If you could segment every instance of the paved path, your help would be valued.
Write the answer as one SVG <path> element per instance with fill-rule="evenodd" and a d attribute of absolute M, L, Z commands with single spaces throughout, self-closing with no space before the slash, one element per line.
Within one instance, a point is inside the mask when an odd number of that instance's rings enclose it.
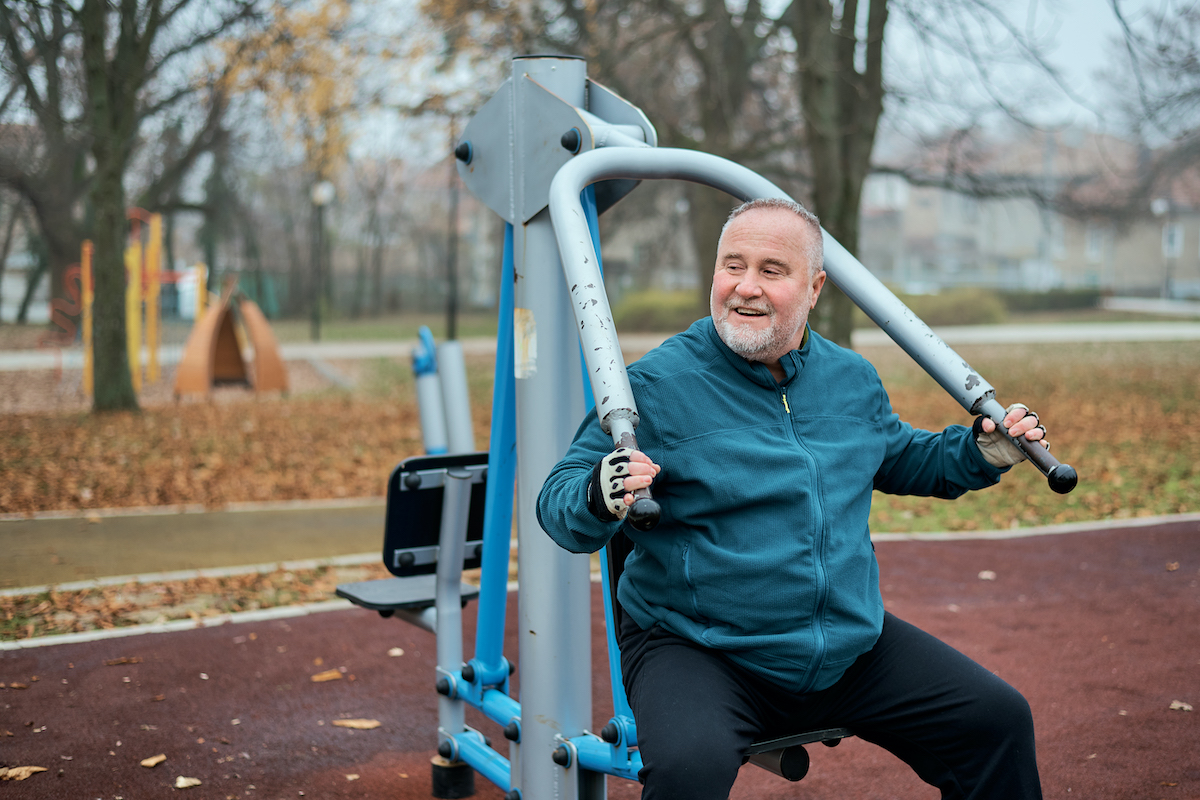
<path fill-rule="evenodd" d="M 201 780 L 187 798 L 429 798 L 436 723 L 435 639 L 423 630 L 356 608 L 301 617 L 127 638 L 0 652 L 0 683 L 27 687 L 0 690 L 0 734 L 5 765 L 45 766 L 49 770 L 3 788 L 15 798 L 167 797 L 178 775 Z M 1199 711 L 1172 710 L 1175 701 L 1200 709 L 1200 522 L 1190 520 L 1148 527 L 998 541 L 882 542 L 877 545 L 886 608 L 959 648 L 1021 690 L 1033 708 L 1045 795 L 1049 798 L 1148 800 L 1200 798 Z M 831 750 L 812 746 L 813 772 L 797 787 L 751 766 L 742 769 L 731 800 L 770 800 L 805 797 L 862 800 L 929 800 L 937 795 L 891 755 L 858 739 Z M 593 587 L 593 729 L 603 725 L 611 712 L 598 587 Z M 516 651 L 517 597 L 510 595 L 506 652 L 518 665 L 512 693 L 519 696 L 520 658 Z M 639 795 L 636 783 L 610 778 L 607 795 L 614 800 L 631 800 Z M 502 748 L 506 744 L 497 726 L 470 712 L 467 719 Z M 339 718 L 373 718 L 382 724 L 372 731 L 333 726 Z M 475 780 L 479 800 L 499 800 L 503 793 L 480 777 Z M 345 669 L 343 679 L 317 683 L 310 677 L 328 669 Z M 473 605 L 464 613 L 469 654 L 474 648 Z M 147 769 L 138 762 L 161 753 L 167 760 Z"/>
<path fill-rule="evenodd" d="M 297 560 L 320 559 L 382 550 L 385 504 L 382 498 L 348 501 L 235 506 L 228 510 L 200 513 L 195 510 L 149 509 L 138 512 L 83 513 L 0 520 L 0 547 L 4 552 L 4 568 L 0 575 L 0 589 L 75 582 L 95 578 Z"/>
<path fill-rule="evenodd" d="M 1164 321 L 1019 325 L 945 326 L 933 328 L 943 340 L 952 346 L 966 344 L 1045 343 L 1141 341 L 1188 341 L 1200 339 L 1200 322 L 1168 322 Z M 410 358 L 415 341 L 390 341 L 294 343 L 280 345 L 281 355 L 286 360 L 315 360 L 322 361 L 367 358 Z M 0 372 L 52 369 L 82 369 L 82 349 L 73 347 L 60 350 L 36 350 L 0 351 Z M 621 337 L 623 348 L 630 353 L 644 352 L 662 342 L 667 334 L 629 334 Z M 877 329 L 856 330 L 853 335 L 853 346 L 872 346 L 892 343 L 886 334 Z M 491 338 L 471 338 L 462 341 L 465 353 L 485 355 L 495 352 L 495 341 Z M 160 349 L 160 363 L 165 365 L 179 362 L 183 347 L 170 346 Z"/>

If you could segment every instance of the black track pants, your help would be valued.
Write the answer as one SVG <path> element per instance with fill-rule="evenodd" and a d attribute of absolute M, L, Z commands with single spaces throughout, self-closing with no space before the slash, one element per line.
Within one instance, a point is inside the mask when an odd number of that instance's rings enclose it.
<path fill-rule="evenodd" d="M 940 789 L 944 798 L 1031 800 L 1042 797 L 1036 764 L 1032 718 L 1028 703 L 1015 689 L 956 650 L 887 613 L 881 637 L 873 649 L 859 658 L 834 687 L 799 697 L 758 678 L 716 652 L 695 645 L 660 628 L 643 631 L 625 615 L 621 631 L 622 666 L 625 686 L 636 720 L 638 741 L 644 764 L 641 774 L 644 799 L 726 800 L 749 745 L 756 740 L 827 727 L 849 727 L 861 738 L 885 748 L 912 767 L 924 781 Z"/>

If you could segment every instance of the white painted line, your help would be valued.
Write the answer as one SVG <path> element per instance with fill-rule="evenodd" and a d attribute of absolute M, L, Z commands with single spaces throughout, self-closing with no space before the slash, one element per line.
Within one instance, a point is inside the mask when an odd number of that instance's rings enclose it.
<path fill-rule="evenodd" d="M 948 541 L 971 540 L 1003 540 L 1094 531 L 1106 531 L 1141 528 L 1183 522 L 1200 522 L 1200 512 L 1178 514 L 1070 523 L 1004 530 L 980 531 L 898 533 L 880 533 L 871 535 L 872 541 L 886 542 L 891 541 Z M 1200 532 L 1199 524 L 1194 532 Z"/>
<path fill-rule="evenodd" d="M 173 632 L 231 624 L 262 622 L 305 616 L 311 614 L 355 608 L 348 600 L 338 599 L 311 604 L 286 606 L 269 609 L 235 613 L 161 623 L 47 636 L 8 642 L 0 642 L 0 651 L 7 651 L 39 647 L 86 642 L 148 634 Z"/>
<path fill-rule="evenodd" d="M 1040 344 L 1063 343 L 1181 341 L 1200 340 L 1200 323 L 1186 322 L 1115 322 L 1111 323 L 1084 323 L 972 326 L 939 326 L 932 329 L 947 345 L 989 344 Z M 853 347 L 893 344 L 892 340 L 884 331 L 877 329 L 860 329 L 852 332 Z"/>

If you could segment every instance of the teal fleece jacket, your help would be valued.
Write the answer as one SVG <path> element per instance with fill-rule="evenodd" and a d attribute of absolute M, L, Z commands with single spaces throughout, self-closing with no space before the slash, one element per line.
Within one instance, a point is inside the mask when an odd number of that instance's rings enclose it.
<path fill-rule="evenodd" d="M 634 545 L 619 583 L 617 599 L 643 630 L 657 625 L 701 645 L 726 652 L 736 663 L 788 690 L 805 693 L 829 687 L 879 638 L 883 616 L 877 565 L 867 526 L 873 491 L 951 498 L 996 483 L 1002 473 L 985 462 L 966 426 L 952 426 L 940 433 L 918 430 L 897 418 L 875 369 L 865 360 L 810 331 L 804 345 L 781 358 L 786 377 L 778 384 L 765 365 L 741 358 L 721 341 L 710 318 L 704 318 L 631 365 L 628 372 L 639 411 L 638 444 L 662 469 L 651 490 L 663 509 L 660 524 L 648 533 L 624 527 Z M 586 489 L 596 462 L 614 448 L 591 411 L 567 453 L 545 481 L 538 500 L 538 521 L 556 543 L 573 552 L 597 552 L 624 522 L 600 522 L 587 509 Z"/>

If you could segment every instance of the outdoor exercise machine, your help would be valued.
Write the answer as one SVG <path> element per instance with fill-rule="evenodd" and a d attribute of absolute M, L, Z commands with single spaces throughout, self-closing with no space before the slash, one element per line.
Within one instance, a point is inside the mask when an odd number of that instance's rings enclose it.
<path fill-rule="evenodd" d="M 384 561 L 397 578 L 339 587 L 338 593 L 364 606 L 417 623 L 437 634 L 438 755 L 432 770 L 437 797 L 467 797 L 476 770 L 517 800 L 597 800 L 605 796 L 607 774 L 635 780 L 641 764 L 634 721 L 623 691 L 614 622 L 616 574 L 625 559 L 618 539 L 602 560 L 614 717 L 593 734 L 589 558 L 559 549 L 539 527 L 535 507 L 541 483 L 568 447 L 585 412 L 594 403 L 602 427 L 617 444 L 636 446 L 637 411 L 603 285 L 596 218 L 645 179 L 681 179 L 724 190 L 738 200 L 788 196 L 768 180 L 728 160 L 693 151 L 657 148 L 656 133 L 642 112 L 586 76 L 586 62 L 567 56 L 514 58 L 511 77 L 467 125 L 455 151 L 460 175 L 470 190 L 506 222 L 489 452 L 402 462 L 389 479 Z M 830 278 L 968 411 L 1000 421 L 1005 415 L 992 387 L 829 235 L 825 233 L 825 268 Z M 510 662 L 501 654 L 515 479 L 518 541 L 520 702 L 509 694 Z M 810 741 L 834 741 L 852 732 L 837 728 L 754 745 L 753 761 L 789 778 L 801 777 L 808 764 L 801 746 Z M 464 561 L 481 565 L 475 657 L 463 663 L 460 612 L 469 596 L 460 581 Z M 1075 471 L 1057 462 L 1042 445 L 1016 441 L 1059 493 L 1072 489 Z M 462 720 L 469 705 L 500 726 L 509 743 L 507 757 Z M 658 507 L 646 491 L 631 508 L 630 523 L 646 530 L 657 523 Z M 425 594 L 410 591 L 418 568 L 425 573 Z"/>
<path fill-rule="evenodd" d="M 417 397 L 425 454 L 432 455 L 467 453 L 475 449 L 474 436 L 464 358 L 461 342 L 449 339 L 436 347 L 431 330 L 426 326 L 421 326 L 418 333 L 418 343 L 412 354 Z"/>

